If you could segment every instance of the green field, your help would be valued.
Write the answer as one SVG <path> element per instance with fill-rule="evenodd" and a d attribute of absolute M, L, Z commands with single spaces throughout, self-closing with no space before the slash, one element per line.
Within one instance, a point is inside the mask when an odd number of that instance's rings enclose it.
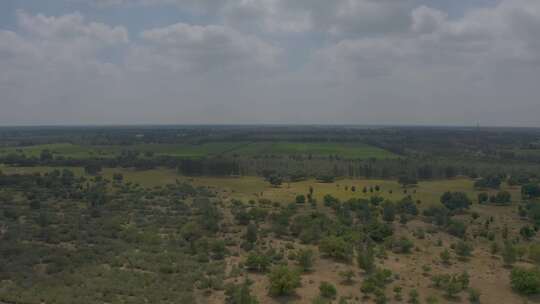
<path fill-rule="evenodd" d="M 316 143 L 270 142 L 249 143 L 245 142 L 214 142 L 197 145 L 185 144 L 139 144 L 127 146 L 87 146 L 62 143 L 21 147 L 12 147 L 0 149 L 0 156 L 12 153 L 19 153 L 31 157 L 38 157 L 43 150 L 48 150 L 57 156 L 76 159 L 89 158 L 109 158 L 117 156 L 125 150 L 142 152 L 143 156 L 147 153 L 151 153 L 155 156 L 170 156 L 188 158 L 198 158 L 222 155 L 256 156 L 261 155 L 298 155 L 323 157 L 336 156 L 349 159 L 394 158 L 399 156 L 380 148 L 363 144 Z"/>
<path fill-rule="evenodd" d="M 309 143 L 287 142 L 263 142 L 259 143 L 251 143 L 233 151 L 233 153 L 241 155 L 302 155 L 325 156 L 332 156 L 336 155 L 344 158 L 357 159 L 364 159 L 375 158 L 379 159 L 390 158 L 395 158 L 398 156 L 383 149 L 365 144 L 335 143 Z"/>

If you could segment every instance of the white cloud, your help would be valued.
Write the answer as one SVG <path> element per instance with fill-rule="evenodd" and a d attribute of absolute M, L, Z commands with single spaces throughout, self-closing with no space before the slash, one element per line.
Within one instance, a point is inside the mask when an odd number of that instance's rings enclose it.
<path fill-rule="evenodd" d="M 163 0 L 103 0 L 116 2 L 107 5 L 139 5 L 172 4 L 212 16 L 198 19 L 199 25 L 182 22 L 132 33 L 131 38 L 126 28 L 86 20 L 80 12 L 55 17 L 18 12 L 18 27 L 13 31 L 0 30 L 0 88 L 2 92 L 0 120 L 7 122 L 126 123 L 234 123 L 245 122 L 330 123 L 415 123 L 474 124 L 478 119 L 484 124 L 538 125 L 540 87 L 537 83 L 540 76 L 540 2 L 536 0 L 501 0 L 497 5 L 469 10 L 461 17 L 422 5 L 417 0 L 296 0 L 225 0 L 221 1 Z M 310 58 L 306 64 L 297 58 Z"/>
<path fill-rule="evenodd" d="M 254 36 L 244 35 L 228 27 L 212 25 L 206 26 L 199 26 L 180 23 L 170 26 L 142 31 L 143 44 L 133 48 L 130 62 L 144 69 L 163 68 L 171 69 L 178 72 L 191 72 L 226 71 L 236 73 L 242 71 L 246 73 L 246 69 L 271 69 L 276 67 L 278 63 L 276 60 L 281 50 Z"/>
<path fill-rule="evenodd" d="M 372 38 L 347 39 L 318 52 L 318 60 L 326 61 L 334 70 L 336 64 L 345 69 L 349 68 L 358 71 L 369 71 L 378 67 L 389 73 L 405 68 L 421 73 L 431 69 L 438 69 L 444 66 L 449 69 L 458 66 L 464 71 L 475 72 L 483 71 L 486 66 L 514 61 L 519 62 L 536 62 L 540 57 L 537 49 L 540 29 L 540 3 L 527 0 L 508 0 L 493 8 L 477 9 L 466 14 L 463 18 L 452 20 L 443 12 L 423 6 L 417 8 L 411 12 L 413 22 L 409 30 L 399 35 L 389 35 Z"/>

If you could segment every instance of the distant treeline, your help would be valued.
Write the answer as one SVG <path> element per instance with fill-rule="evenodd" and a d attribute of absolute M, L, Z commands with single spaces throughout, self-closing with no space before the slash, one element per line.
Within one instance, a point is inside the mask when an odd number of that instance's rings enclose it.
<path fill-rule="evenodd" d="M 263 157 L 259 158 L 241 157 L 227 157 L 192 159 L 185 159 L 169 156 L 139 157 L 137 153 L 122 153 L 122 155 L 112 158 L 96 158 L 80 159 L 27 157 L 23 154 L 11 154 L 0 158 L 0 162 L 12 166 L 38 166 L 95 168 L 91 171 L 98 171 L 103 167 L 115 167 L 134 168 L 142 170 L 164 167 L 178 170 L 180 174 L 191 176 L 235 176 L 239 175 L 266 176 L 271 172 L 286 178 L 290 177 L 293 179 L 324 176 L 360 178 L 379 178 L 384 179 L 408 176 L 420 180 L 440 179 L 453 178 L 459 176 L 477 177 L 491 175 L 510 176 L 525 175 L 537 177 L 540 171 L 540 165 L 508 161 L 503 163 L 492 161 L 464 160 L 453 160 L 449 159 L 435 160 L 428 158 L 409 158 L 378 160 L 348 160 L 337 158 L 315 158 L 311 159 L 294 157 Z"/>

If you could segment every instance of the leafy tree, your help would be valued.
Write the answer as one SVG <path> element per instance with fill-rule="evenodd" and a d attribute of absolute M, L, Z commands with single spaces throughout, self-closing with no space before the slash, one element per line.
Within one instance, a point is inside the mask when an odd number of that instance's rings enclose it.
<path fill-rule="evenodd" d="M 458 211 L 469 208 L 471 204 L 470 200 L 465 193 L 461 192 L 445 192 L 441 197 L 440 202 L 447 208 L 452 211 Z"/>
<path fill-rule="evenodd" d="M 329 194 L 328 194 L 324 196 L 323 201 L 325 206 L 330 207 L 336 207 L 340 203 L 339 199 L 338 199 L 333 196 Z"/>
<path fill-rule="evenodd" d="M 474 185 L 476 189 L 477 188 L 486 188 L 499 189 L 502 181 L 500 177 L 499 176 L 491 175 L 492 176 L 487 176 L 481 179 L 476 181 Z"/>
<path fill-rule="evenodd" d="M 102 169 L 102 168 L 99 164 L 93 163 L 86 165 L 84 168 L 86 174 L 91 175 L 96 175 L 100 173 Z"/>
<path fill-rule="evenodd" d="M 283 178 L 281 176 L 273 174 L 274 175 L 272 175 L 268 177 L 268 181 L 272 186 L 277 188 L 278 187 L 283 183 Z"/>
<path fill-rule="evenodd" d="M 371 239 L 374 241 L 379 243 L 384 241 L 387 238 L 393 235 L 393 228 L 389 224 L 378 222 L 380 221 L 373 221 L 366 227 L 366 231 Z"/>
<path fill-rule="evenodd" d="M 274 296 L 281 296 L 288 295 L 292 294 L 295 290 L 297 288 L 301 285 L 300 276 L 298 273 L 290 269 L 286 266 L 275 266 L 268 275 L 270 284 L 269 289 L 270 294 Z"/>
<path fill-rule="evenodd" d="M 491 203 L 502 204 L 509 204 L 511 201 L 511 194 L 507 191 L 499 191 L 496 195 L 491 197 L 490 200 Z"/>
<path fill-rule="evenodd" d="M 487 193 L 483 192 L 478 194 L 478 203 L 481 204 L 486 203 L 488 201 L 489 197 Z"/>
<path fill-rule="evenodd" d="M 415 202 L 413 200 L 411 196 L 406 196 L 398 202 L 397 201 L 396 208 L 398 213 L 401 214 L 406 214 L 416 216 L 418 213 L 418 209 Z"/>
<path fill-rule="evenodd" d="M 528 183 L 530 184 L 523 185 L 521 191 L 522 195 L 527 198 L 531 198 L 540 197 L 540 185 L 535 183 Z"/>
<path fill-rule="evenodd" d="M 520 234 L 525 240 L 529 240 L 535 236 L 536 235 L 536 231 L 532 228 L 530 226 L 526 225 L 520 229 Z"/>

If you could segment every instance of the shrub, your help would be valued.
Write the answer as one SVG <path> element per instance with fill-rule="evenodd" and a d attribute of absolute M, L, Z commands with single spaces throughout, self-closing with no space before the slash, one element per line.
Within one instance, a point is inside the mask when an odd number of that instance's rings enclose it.
<path fill-rule="evenodd" d="M 385 269 L 377 269 L 374 273 L 367 277 L 363 282 L 360 290 L 364 293 L 373 293 L 378 290 L 383 290 L 388 284 L 392 282 L 392 271 Z"/>
<path fill-rule="evenodd" d="M 375 259 L 374 255 L 373 250 L 371 247 L 367 247 L 360 250 L 359 250 L 357 258 L 357 263 L 360 269 L 364 270 L 367 274 L 372 274 L 375 269 Z"/>
<path fill-rule="evenodd" d="M 333 299 L 337 295 L 337 291 L 334 285 L 331 284 L 327 282 L 321 282 L 319 287 L 320 295 L 325 298 Z"/>
<path fill-rule="evenodd" d="M 517 259 L 517 252 L 515 246 L 514 246 L 508 241 L 506 241 L 503 250 L 502 254 L 503 260 L 505 265 L 508 266 L 512 265 Z"/>
<path fill-rule="evenodd" d="M 225 293 L 226 297 L 225 302 L 227 304 L 257 304 L 259 303 L 255 297 L 251 295 L 250 286 L 250 282 L 246 279 L 243 284 L 235 285 L 233 284 L 226 287 Z"/>
<path fill-rule="evenodd" d="M 451 264 L 450 263 L 451 256 L 449 251 L 447 250 L 449 249 L 445 249 L 444 251 L 440 253 L 440 257 L 443 264 L 447 265 Z"/>
<path fill-rule="evenodd" d="M 347 241 L 341 237 L 328 237 L 320 241 L 319 247 L 320 251 L 326 256 L 340 261 L 350 261 L 353 253 L 353 248 L 350 242 Z"/>
<path fill-rule="evenodd" d="M 298 204 L 305 204 L 306 201 L 306 197 L 303 195 L 297 195 L 295 199 L 295 202 Z"/>
<path fill-rule="evenodd" d="M 412 248 L 414 247 L 414 243 L 408 239 L 404 237 L 401 238 L 397 240 L 393 240 L 391 246 L 392 244 L 392 251 L 395 253 L 399 253 L 406 254 L 410 253 Z"/>
<path fill-rule="evenodd" d="M 341 278 L 342 278 L 344 283 L 349 284 L 350 284 L 353 282 L 353 278 L 356 276 L 354 271 L 352 270 L 348 270 L 346 271 L 341 271 L 339 274 Z"/>
<path fill-rule="evenodd" d="M 270 259 L 267 255 L 256 252 L 251 252 L 248 256 L 246 261 L 245 264 L 248 270 L 258 272 L 266 272 L 271 263 Z"/>
<path fill-rule="evenodd" d="M 450 220 L 447 227 L 446 226 L 446 231 L 450 234 L 454 236 L 462 238 L 464 237 L 466 233 L 467 227 L 464 222 L 457 220 Z"/>
<path fill-rule="evenodd" d="M 396 205 L 397 212 L 400 214 L 407 214 L 415 216 L 418 214 L 418 210 L 416 205 L 415 203 L 409 195 L 398 202 Z"/>
<path fill-rule="evenodd" d="M 463 241 L 459 241 L 455 246 L 455 251 L 456 253 L 462 260 L 467 258 L 471 256 L 473 249 L 472 245 L 471 245 L 468 243 Z"/>
<path fill-rule="evenodd" d="M 536 231 L 528 225 L 523 227 L 520 230 L 520 234 L 525 240 L 529 240 L 535 236 L 536 235 Z"/>
<path fill-rule="evenodd" d="M 313 257 L 314 255 L 313 250 L 309 249 L 300 249 L 296 254 L 296 259 L 298 264 L 303 272 L 307 272 L 311 270 L 313 266 Z"/>
<path fill-rule="evenodd" d="M 534 243 L 536 244 L 531 244 L 531 246 L 529 248 L 529 259 L 530 259 L 537 264 L 540 264 L 540 244 L 538 244 Z"/>
<path fill-rule="evenodd" d="M 470 303 L 475 304 L 480 303 L 480 300 L 481 294 L 479 290 L 472 288 L 471 287 L 468 291 L 469 295 L 469 299 Z"/>
<path fill-rule="evenodd" d="M 510 275 L 511 283 L 512 288 L 518 292 L 527 295 L 535 295 L 540 293 L 540 272 L 539 268 L 527 269 L 519 267 L 515 267 L 512 271 Z"/>
<path fill-rule="evenodd" d="M 394 203 L 390 201 L 385 201 L 382 207 L 383 207 L 383 220 L 387 222 L 393 222 L 395 219 L 396 210 Z"/>

